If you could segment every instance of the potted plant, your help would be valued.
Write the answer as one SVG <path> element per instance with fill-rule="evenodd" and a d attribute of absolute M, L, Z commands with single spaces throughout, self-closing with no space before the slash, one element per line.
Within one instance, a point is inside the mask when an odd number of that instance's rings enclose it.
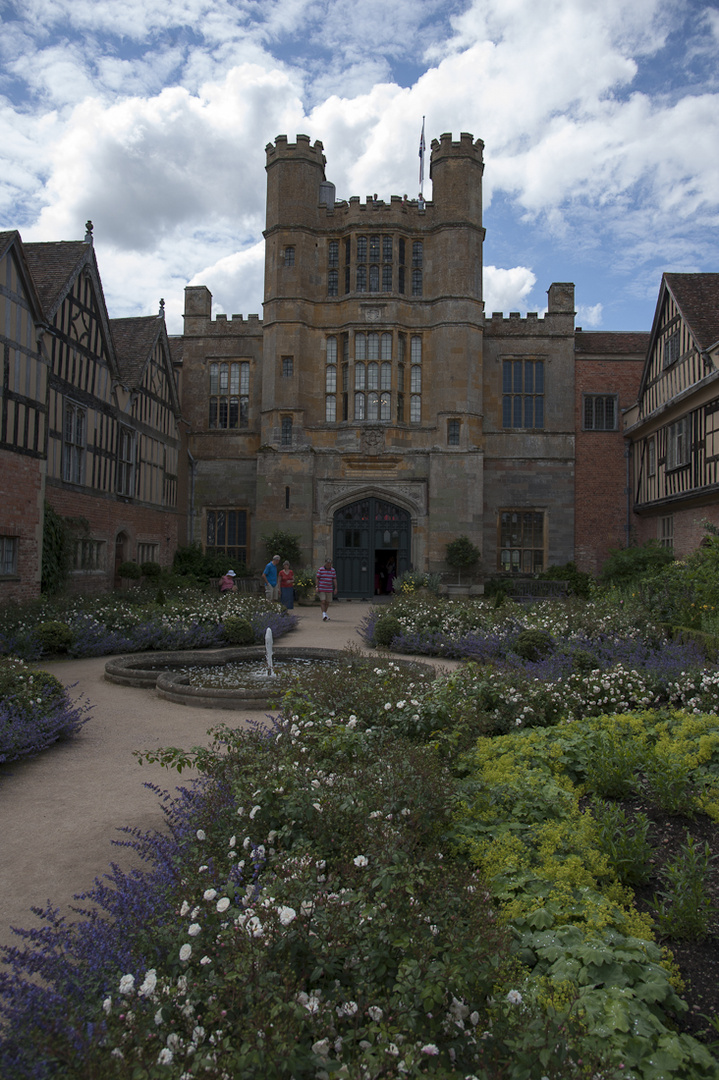
<path fill-rule="evenodd" d="M 294 573 L 294 586 L 297 602 L 302 605 L 312 604 L 316 598 L 316 590 L 315 577 L 312 570 L 306 568 Z"/>

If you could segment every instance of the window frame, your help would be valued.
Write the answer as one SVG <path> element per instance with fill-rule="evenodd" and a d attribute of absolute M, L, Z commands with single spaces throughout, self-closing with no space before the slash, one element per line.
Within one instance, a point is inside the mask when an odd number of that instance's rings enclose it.
<path fill-rule="evenodd" d="M 207 375 L 209 384 L 208 403 L 208 430 L 217 431 L 239 431 L 249 428 L 250 368 L 250 359 L 210 359 L 207 365 Z M 226 382 L 222 379 L 226 374 Z"/>
<path fill-rule="evenodd" d="M 502 428 L 506 430 L 545 431 L 545 411 L 544 407 L 546 393 L 545 360 L 535 357 L 516 356 L 502 358 Z M 531 367 L 531 390 L 526 375 Z M 530 407 L 532 424 L 527 424 L 528 415 Z M 538 409 L 541 413 L 538 423 Z M 539 381 L 542 389 L 537 389 Z"/>
<path fill-rule="evenodd" d="M 85 463 L 87 448 L 87 409 L 71 399 L 64 399 L 63 408 L 63 466 L 62 473 L 64 482 L 83 487 L 85 480 Z M 68 414 L 72 415 L 71 431 L 68 432 Z"/>
<path fill-rule="evenodd" d="M 281 416 L 280 445 L 283 447 L 291 447 L 293 444 L 293 418 L 290 416 Z"/>
<path fill-rule="evenodd" d="M 0 537 L 0 578 L 13 578 L 18 576 L 19 542 L 19 536 L 2 534 Z"/>
<path fill-rule="evenodd" d="M 120 496 L 127 498 L 133 498 L 135 491 L 136 459 L 136 448 L 137 444 L 136 433 L 133 429 L 121 424 L 118 428 L 118 438 L 116 471 L 116 493 Z"/>
<path fill-rule="evenodd" d="M 544 570 L 547 563 L 547 515 L 545 511 L 532 507 L 500 507 L 497 512 L 497 571 L 506 575 L 534 574 Z M 512 522 L 504 520 L 515 515 L 523 518 L 519 539 L 520 543 L 503 543 L 507 535 L 506 529 L 512 529 Z M 525 544 L 525 529 L 531 527 L 531 540 L 536 541 L 536 528 L 541 528 L 541 547 L 534 542 Z M 541 551 L 541 562 L 535 557 Z M 508 559 L 502 558 L 505 553 L 510 554 Z M 510 533 L 509 540 L 514 539 L 514 534 Z M 516 561 L 512 556 L 516 553 L 518 557 Z M 536 519 L 530 523 L 527 518 Z"/>
<path fill-rule="evenodd" d="M 221 507 L 204 507 L 204 526 L 203 530 L 204 542 L 203 546 L 206 554 L 225 554 L 228 559 L 234 559 L 247 565 L 247 552 L 249 548 L 249 530 L 250 516 L 249 509 L 245 507 Z M 244 536 L 244 543 L 226 543 L 209 545 L 211 521 L 216 541 L 220 535 L 228 539 L 230 522 L 227 515 L 237 515 L 234 524 L 235 540 Z M 218 515 L 225 515 L 225 520 L 220 524 Z"/>
<path fill-rule="evenodd" d="M 582 393 L 582 430 L 598 432 L 616 432 L 618 428 L 618 393 Z M 606 422 L 600 425 L 596 423 L 599 413 L 606 419 L 606 405 L 611 402 L 612 409 L 612 423 L 609 427 Z M 592 407 L 591 423 L 587 424 L 588 414 L 588 406 Z"/>
<path fill-rule="evenodd" d="M 666 426 L 666 458 L 665 467 L 667 472 L 674 471 L 689 466 L 691 457 L 691 431 L 689 422 L 690 418 L 688 414 Z"/>

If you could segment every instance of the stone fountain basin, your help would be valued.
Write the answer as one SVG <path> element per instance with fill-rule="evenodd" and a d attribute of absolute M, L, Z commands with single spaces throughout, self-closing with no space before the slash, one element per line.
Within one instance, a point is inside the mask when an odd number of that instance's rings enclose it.
<path fill-rule="evenodd" d="M 248 675 L 247 685 L 225 688 L 190 686 L 190 676 L 179 669 L 198 666 L 211 668 L 242 661 L 266 661 L 266 651 L 263 645 L 246 647 L 142 653 L 110 659 L 105 666 L 105 679 L 121 685 L 153 689 L 162 698 L 183 705 L 231 710 L 264 710 L 276 703 L 283 690 L 283 680 L 279 677 Z M 304 647 L 273 647 L 274 662 L 298 660 L 315 660 L 335 663 L 340 665 L 351 664 L 353 660 L 340 650 Z M 437 674 L 431 665 L 393 658 L 393 662 L 403 668 L 413 669 L 433 675 Z"/>

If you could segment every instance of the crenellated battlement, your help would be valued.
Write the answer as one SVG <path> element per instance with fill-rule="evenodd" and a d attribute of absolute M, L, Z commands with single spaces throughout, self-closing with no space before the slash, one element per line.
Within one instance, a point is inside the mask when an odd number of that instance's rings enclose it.
<path fill-rule="evenodd" d="M 443 133 L 439 139 L 431 140 L 431 163 L 450 157 L 457 158 L 471 158 L 482 164 L 484 144 L 481 139 L 474 140 L 473 134 L 466 132 L 461 132 L 459 140 L 453 140 L 451 133 Z"/>
<path fill-rule="evenodd" d="M 323 143 L 317 139 L 312 146 L 308 135 L 297 134 L 295 143 L 289 143 L 287 135 L 278 135 L 274 143 L 270 142 L 266 146 L 267 166 L 281 160 L 306 160 L 318 165 L 323 169 L 326 163 L 326 159 L 323 152 Z"/>

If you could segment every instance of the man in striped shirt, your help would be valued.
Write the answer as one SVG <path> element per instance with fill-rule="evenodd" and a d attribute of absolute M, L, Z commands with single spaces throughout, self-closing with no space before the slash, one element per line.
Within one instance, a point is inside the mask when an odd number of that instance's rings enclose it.
<path fill-rule="evenodd" d="M 323 566 L 318 569 L 316 577 L 316 588 L 320 598 L 320 603 L 323 621 L 329 621 L 328 608 L 333 595 L 337 597 L 337 581 L 336 572 L 332 565 L 332 560 L 328 557 Z"/>

